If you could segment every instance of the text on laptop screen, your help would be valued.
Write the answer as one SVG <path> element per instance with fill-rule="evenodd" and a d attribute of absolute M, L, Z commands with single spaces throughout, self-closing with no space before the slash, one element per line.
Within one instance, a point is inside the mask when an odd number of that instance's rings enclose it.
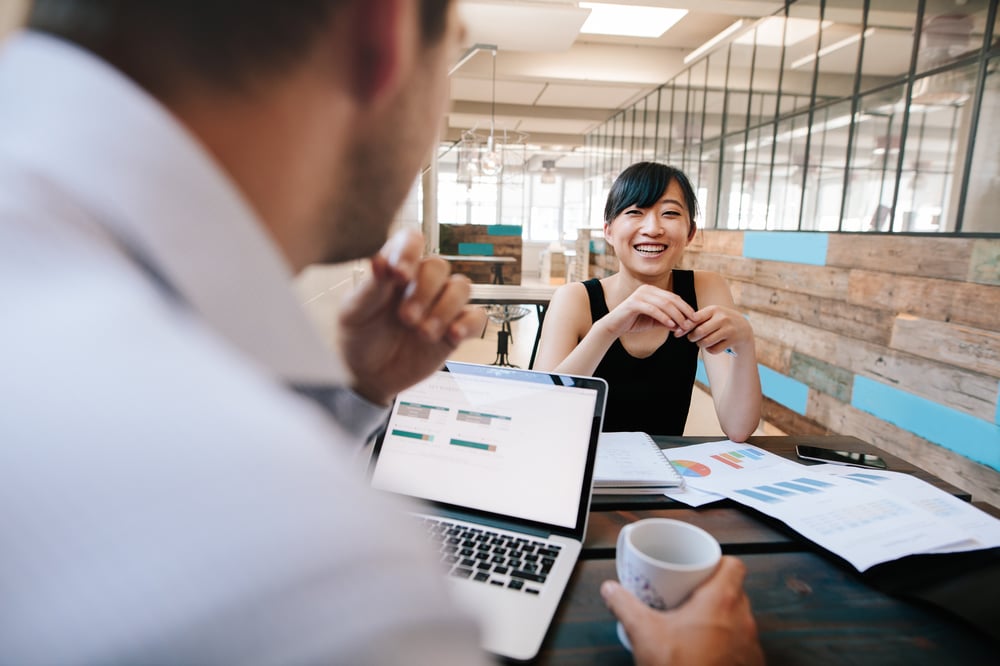
<path fill-rule="evenodd" d="M 564 527 L 575 526 L 597 397 L 595 389 L 439 372 L 397 396 L 372 476 L 373 487 L 436 502 L 442 502 Z"/>

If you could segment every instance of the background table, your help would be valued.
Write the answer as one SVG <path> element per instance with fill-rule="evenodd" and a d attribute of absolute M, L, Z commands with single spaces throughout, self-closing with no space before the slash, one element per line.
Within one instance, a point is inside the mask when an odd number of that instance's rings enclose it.
<path fill-rule="evenodd" d="M 469 302 L 473 304 L 528 305 L 534 305 L 538 316 L 538 323 L 528 366 L 529 369 L 533 367 L 546 310 L 552 295 L 556 288 L 550 286 L 492 285 L 472 284 Z"/>
<path fill-rule="evenodd" d="M 879 586 L 895 574 L 916 585 L 932 576 L 954 570 L 956 579 L 966 574 L 975 585 L 977 569 L 966 571 L 962 561 L 980 560 L 996 565 L 997 553 L 990 551 L 956 559 L 951 555 L 916 558 L 877 567 L 862 575 L 839 558 L 809 542 L 779 522 L 728 500 L 695 509 L 660 496 L 596 495 L 593 500 L 587 536 L 580 562 L 536 661 L 540 664 L 630 664 L 631 656 L 617 641 L 614 618 L 603 604 L 598 591 L 601 581 L 615 578 L 614 552 L 618 531 L 628 522 L 647 517 L 667 517 L 685 520 L 706 529 L 719 540 L 725 554 L 738 555 L 749 569 L 745 585 L 752 604 L 768 664 L 1000 664 L 1000 632 L 993 633 L 926 602 L 880 591 Z M 859 439 L 841 436 L 812 436 L 804 437 L 753 437 L 749 443 L 793 459 L 795 443 L 874 453 L 885 458 L 891 471 L 910 472 L 957 496 L 968 498 L 968 494 Z M 993 611 L 972 618 L 1000 623 L 999 588 L 992 584 L 1000 566 L 984 569 L 983 587 L 964 593 L 992 606 Z M 657 438 L 661 448 L 718 440 L 714 438 Z"/>
<path fill-rule="evenodd" d="M 493 279 L 493 284 L 504 285 L 503 272 L 503 264 L 512 264 L 517 262 L 516 258 L 510 256 L 492 255 L 433 255 L 451 262 L 464 262 L 487 263 L 491 264 Z"/>

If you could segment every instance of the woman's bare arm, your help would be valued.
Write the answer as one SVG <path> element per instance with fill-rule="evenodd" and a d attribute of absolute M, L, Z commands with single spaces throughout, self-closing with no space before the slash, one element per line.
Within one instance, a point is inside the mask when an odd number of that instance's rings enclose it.
<path fill-rule="evenodd" d="M 610 338 L 602 345 L 600 332 L 592 332 L 588 295 L 582 283 L 572 283 L 557 289 L 548 307 L 540 339 L 534 367 L 540 370 L 553 370 L 570 374 L 591 375 L 614 340 Z"/>
<path fill-rule="evenodd" d="M 696 292 L 700 308 L 696 314 L 698 326 L 687 336 L 701 347 L 703 360 L 710 385 L 717 416 L 724 432 L 733 441 L 745 441 L 759 425 L 761 413 L 761 387 L 757 365 L 753 333 L 749 321 L 736 309 L 727 282 L 717 273 L 698 271 L 695 275 Z"/>

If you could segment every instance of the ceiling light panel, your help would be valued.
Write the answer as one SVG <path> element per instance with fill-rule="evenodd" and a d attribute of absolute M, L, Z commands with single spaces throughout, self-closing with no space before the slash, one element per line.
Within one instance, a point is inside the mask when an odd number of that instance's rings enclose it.
<path fill-rule="evenodd" d="M 695 49 L 683 59 L 684 64 L 688 64 L 709 51 L 719 44 L 732 37 L 744 27 L 747 22 L 743 19 L 739 19 Z"/>
<path fill-rule="evenodd" d="M 687 14 L 687 10 L 635 5 L 624 5 L 586 2 L 579 2 L 579 8 L 590 10 L 590 14 L 580 30 L 580 33 L 655 38 L 660 37 Z"/>
<path fill-rule="evenodd" d="M 862 33 L 857 33 L 828 45 L 823 47 L 816 54 L 809 54 L 795 61 L 790 65 L 793 70 L 801 67 L 814 61 L 817 57 L 821 58 L 853 44 L 859 41 L 862 37 Z M 863 36 L 869 39 L 875 32 L 875 28 L 869 28 L 864 31 Z"/>
<path fill-rule="evenodd" d="M 823 21 L 822 24 L 816 20 L 795 18 L 769 17 L 759 23 L 754 30 L 749 31 L 734 41 L 739 44 L 777 47 L 782 45 L 789 46 L 816 35 L 822 25 L 824 29 L 832 25 L 833 21 Z"/>
<path fill-rule="evenodd" d="M 467 46 L 478 43 L 496 45 L 501 52 L 522 51 L 535 53 L 544 52 L 560 53 L 568 50 L 578 36 L 581 27 L 588 14 L 587 10 L 570 5 L 547 5 L 535 3 L 513 4 L 509 2 L 459 2 L 457 7 L 460 18 L 466 29 Z"/>

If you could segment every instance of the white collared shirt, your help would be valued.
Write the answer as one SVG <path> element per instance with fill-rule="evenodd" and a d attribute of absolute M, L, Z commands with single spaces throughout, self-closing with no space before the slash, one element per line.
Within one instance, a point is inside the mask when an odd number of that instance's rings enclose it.
<path fill-rule="evenodd" d="M 58 40 L 25 32 L 0 45 L 0 631 L 0 663 L 397 663 L 474 663 L 483 659 L 468 621 L 452 610 L 428 553 L 411 525 L 366 489 L 349 454 L 365 424 L 338 422 L 287 386 L 346 386 L 345 364 L 327 350 L 294 298 L 288 267 L 238 190 L 198 143 L 160 104 L 102 61 Z"/>

